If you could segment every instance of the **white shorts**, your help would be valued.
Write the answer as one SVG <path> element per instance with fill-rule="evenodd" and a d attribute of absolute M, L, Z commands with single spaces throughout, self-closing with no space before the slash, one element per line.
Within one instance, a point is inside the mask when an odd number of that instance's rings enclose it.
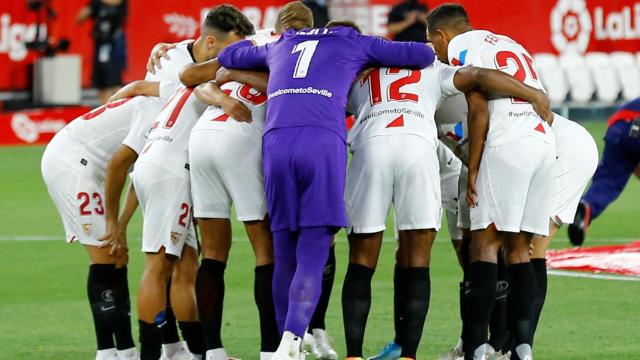
<path fill-rule="evenodd" d="M 444 209 L 447 220 L 447 225 L 450 237 L 453 240 L 462 240 L 463 238 L 463 234 L 461 229 L 457 226 L 457 222 L 458 216 L 457 212 L 452 212 L 448 210 Z"/>
<path fill-rule="evenodd" d="M 478 193 L 477 202 L 470 212 L 471 220 L 471 230 L 485 229 L 493 223 L 498 231 L 511 232 L 519 232 L 523 231 L 546 236 L 549 232 L 549 220 L 553 207 L 552 196 L 554 180 L 554 165 L 556 154 L 555 144 L 545 142 L 535 137 L 530 136 L 521 138 L 498 146 L 485 148 L 483 154 L 476 185 Z"/>
<path fill-rule="evenodd" d="M 585 128 L 578 124 L 556 114 L 552 128 L 556 137 L 558 157 L 555 163 L 555 181 L 553 189 L 553 209 L 552 216 L 556 222 L 567 224 L 573 223 L 579 202 L 585 189 L 592 177 L 598 165 L 598 148 L 593 138 Z"/>
<path fill-rule="evenodd" d="M 175 174 L 161 167 L 148 162 L 136 162 L 134 170 L 131 176 L 144 218 L 142 241 L 142 251 L 146 253 L 158 253 L 163 247 L 166 253 L 180 257 L 185 244 L 197 250 L 198 246 L 192 216 L 192 202 L 191 198 L 189 176 L 186 172 L 182 175 Z"/>
<path fill-rule="evenodd" d="M 470 212 L 470 208 L 468 204 L 466 199 L 467 193 L 468 171 L 467 167 L 463 165 L 460 172 L 458 188 L 459 193 L 458 198 L 458 219 L 457 224 L 458 228 L 463 229 L 470 229 L 471 225 Z"/>
<path fill-rule="evenodd" d="M 96 178 L 93 171 L 80 164 L 67 164 L 65 157 L 59 155 L 61 149 L 56 145 L 62 145 L 57 143 L 47 147 L 42 157 L 41 166 L 42 175 L 48 191 L 61 217 L 65 232 L 65 238 L 68 243 L 79 241 L 82 245 L 99 246 L 101 242 L 96 240 L 106 232 L 106 224 L 104 204 L 104 188 L 103 179 Z M 64 152 L 71 152 L 75 149 L 66 147 Z"/>
<path fill-rule="evenodd" d="M 458 211 L 458 191 L 460 172 L 461 174 L 462 163 L 447 146 L 439 142 L 438 145 L 437 152 L 440 170 L 440 179 L 442 203 L 442 207 L 448 211 L 455 213 Z"/>
<path fill-rule="evenodd" d="M 262 170 L 261 140 L 237 133 L 214 130 L 201 130 L 192 132 L 189 143 L 189 154 L 190 172 L 194 205 L 194 214 L 196 218 L 230 218 L 232 203 L 235 207 L 237 219 L 241 221 L 250 221 L 263 220 L 267 213 Z"/>
<path fill-rule="evenodd" d="M 439 229 L 441 220 L 441 198 L 439 168 L 435 145 L 419 136 L 411 135 L 374 136 L 361 144 L 353 154 L 347 175 L 345 201 L 351 227 L 355 233 L 375 233 L 385 229 L 387 216 L 393 202 L 395 206 L 397 230 Z"/>

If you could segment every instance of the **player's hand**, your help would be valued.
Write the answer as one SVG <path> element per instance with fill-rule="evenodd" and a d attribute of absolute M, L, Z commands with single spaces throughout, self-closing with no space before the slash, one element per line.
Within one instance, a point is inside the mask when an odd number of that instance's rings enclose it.
<path fill-rule="evenodd" d="M 147 64 L 147 71 L 153 74 L 155 74 L 156 69 L 160 69 L 162 68 L 160 59 L 163 58 L 169 60 L 170 58 L 167 53 L 170 49 L 176 48 L 174 47 L 178 46 L 174 43 L 159 43 L 154 46 L 152 50 L 149 58 Z"/>
<path fill-rule="evenodd" d="M 252 118 L 250 110 L 240 101 L 229 96 L 224 96 L 220 102 L 220 106 L 227 115 L 240 122 L 251 122 Z"/>
<path fill-rule="evenodd" d="M 473 171 L 474 170 L 469 170 L 468 178 L 467 191 L 467 196 L 466 200 L 470 208 L 473 208 L 477 206 L 477 194 L 476 183 L 478 174 L 477 170 Z"/>
<path fill-rule="evenodd" d="M 116 236 L 116 241 L 112 246 L 109 254 L 112 256 L 116 256 L 120 257 L 125 256 L 128 254 L 127 238 L 126 231 L 126 227 L 119 224 Z M 127 257 L 128 260 L 128 255 Z"/>
<path fill-rule="evenodd" d="M 549 98 L 543 92 L 538 90 L 538 95 L 536 96 L 536 100 L 531 103 L 534 109 L 539 116 L 550 125 L 552 125 L 554 117 L 554 113 L 551 110 L 551 106 Z"/>
<path fill-rule="evenodd" d="M 221 67 L 216 74 L 215 84 L 222 85 L 229 82 L 234 81 L 233 76 L 233 71 L 225 68 Z"/>
<path fill-rule="evenodd" d="M 113 221 L 107 221 L 105 234 L 104 234 L 97 239 L 100 243 L 99 248 L 103 248 L 111 245 L 112 249 L 110 251 L 110 256 L 113 248 L 117 242 L 118 230 L 118 226 L 117 222 Z"/>

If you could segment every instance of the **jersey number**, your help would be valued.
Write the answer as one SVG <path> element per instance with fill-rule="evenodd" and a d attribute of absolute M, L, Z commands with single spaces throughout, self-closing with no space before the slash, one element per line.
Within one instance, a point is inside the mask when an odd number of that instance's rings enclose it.
<path fill-rule="evenodd" d="M 185 87 L 180 90 L 181 95 L 174 106 L 169 117 L 165 123 L 163 128 L 172 128 L 175 124 L 179 115 L 187 100 L 193 91 L 193 88 L 187 88 Z"/>
<path fill-rule="evenodd" d="M 103 105 L 83 115 L 82 114 L 82 119 L 85 120 L 90 120 L 98 116 L 103 113 L 108 109 L 116 108 L 117 107 L 124 104 L 130 100 L 134 98 L 133 97 L 129 97 L 114 102 Z"/>
<path fill-rule="evenodd" d="M 392 82 L 387 89 L 387 95 L 388 101 L 407 101 L 418 102 L 419 98 L 418 94 L 400 91 L 402 87 L 419 82 L 421 78 L 421 72 L 418 70 L 409 70 L 409 74 Z M 370 84 L 370 101 L 371 105 L 379 104 L 383 101 L 380 77 L 381 75 L 381 69 L 373 69 L 367 78 Z M 387 74 L 398 74 L 401 70 L 398 68 L 387 68 Z"/>
<path fill-rule="evenodd" d="M 496 54 L 495 62 L 499 70 L 503 71 L 513 65 L 516 67 L 516 71 L 513 75 L 517 80 L 524 83 L 527 79 L 527 78 L 530 73 L 532 80 L 538 81 L 538 77 L 533 66 L 533 59 L 528 54 L 520 53 L 521 57 L 511 51 L 501 51 Z M 528 103 L 527 101 L 517 98 L 512 98 L 512 103 Z M 521 59 L 524 59 L 527 68 L 526 70 Z M 527 69 L 529 73 L 527 73 Z"/>
<path fill-rule="evenodd" d="M 94 212 L 99 215 L 104 215 L 104 209 L 101 196 L 99 193 L 94 193 L 90 196 L 87 192 L 81 192 L 77 194 L 77 199 L 82 201 L 79 208 L 81 217 L 93 214 L 91 210 L 87 210 L 87 208 L 90 204 L 92 197 L 95 201 L 96 205 L 93 209 Z"/>
<path fill-rule="evenodd" d="M 295 70 L 294 71 L 293 78 L 305 78 L 307 75 L 309 66 L 312 59 L 316 50 L 319 40 L 308 40 L 310 41 L 305 41 L 298 44 L 294 47 L 291 53 L 292 54 L 299 52 L 298 58 L 296 64 Z"/>
<path fill-rule="evenodd" d="M 183 203 L 182 202 L 181 207 L 182 212 L 178 219 L 178 224 L 184 227 L 187 227 L 186 220 L 188 217 L 190 210 L 190 208 L 188 204 L 187 203 Z"/>

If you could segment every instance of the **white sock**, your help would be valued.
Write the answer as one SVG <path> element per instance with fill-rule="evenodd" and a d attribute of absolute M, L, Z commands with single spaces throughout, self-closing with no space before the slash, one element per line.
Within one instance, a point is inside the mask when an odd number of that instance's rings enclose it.
<path fill-rule="evenodd" d="M 162 350 L 163 354 L 166 358 L 170 358 L 176 354 L 177 352 L 181 350 L 183 345 L 181 341 L 179 341 L 175 343 L 165 344 L 162 345 Z"/>
<path fill-rule="evenodd" d="M 218 349 L 209 350 L 207 351 L 205 356 L 206 360 L 228 360 L 228 356 L 224 348 L 216 348 Z"/>
<path fill-rule="evenodd" d="M 260 352 L 260 360 L 271 360 L 274 354 L 273 352 Z"/>

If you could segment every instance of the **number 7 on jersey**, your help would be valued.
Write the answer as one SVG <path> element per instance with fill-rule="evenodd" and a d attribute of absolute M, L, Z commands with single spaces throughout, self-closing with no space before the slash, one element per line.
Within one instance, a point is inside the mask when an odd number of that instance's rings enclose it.
<path fill-rule="evenodd" d="M 307 75 L 308 69 L 313 56 L 316 50 L 319 40 L 310 40 L 299 43 L 293 47 L 291 54 L 298 52 L 300 52 L 297 61 L 293 76 L 293 78 L 305 78 Z"/>

